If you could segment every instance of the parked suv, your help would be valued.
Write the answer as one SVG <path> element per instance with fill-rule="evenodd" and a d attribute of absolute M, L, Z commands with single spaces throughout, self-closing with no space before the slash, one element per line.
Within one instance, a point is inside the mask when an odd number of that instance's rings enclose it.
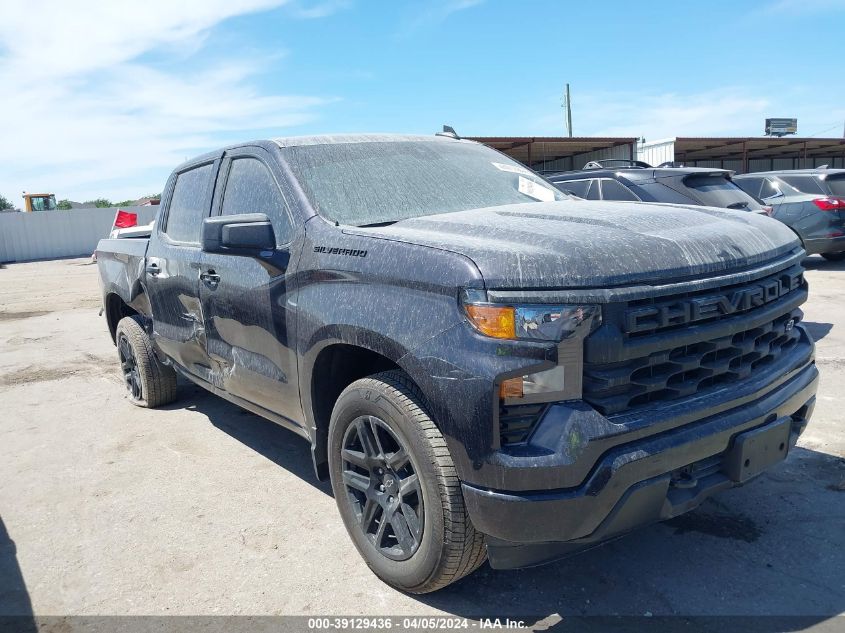
<path fill-rule="evenodd" d="M 845 169 L 823 169 L 789 170 L 753 173 L 734 177 L 735 183 L 751 195 L 758 197 L 773 207 L 773 217 L 785 223 L 798 235 L 808 254 L 819 254 L 831 261 L 845 260 Z"/>
<path fill-rule="evenodd" d="M 294 432 L 308 441 L 318 477 L 331 479 L 335 500 L 352 542 L 375 573 L 393 586 L 417 593 L 436 590 L 476 569 L 487 557 L 496 569 L 536 565 L 689 510 L 719 491 L 748 480 L 785 458 L 812 414 L 818 377 L 813 343 L 800 322 L 807 291 L 799 242 L 788 228 L 767 218 L 700 207 L 591 202 L 569 198 L 535 173 L 489 147 L 456 138 L 385 135 L 334 136 L 259 140 L 205 154 L 178 167 L 168 179 L 150 239 L 105 239 L 97 247 L 107 329 L 115 342 L 128 399 L 139 406 L 158 407 L 177 398 L 177 374 Z M 281 496 L 276 511 L 310 514 Z M 314 531 L 314 548 L 326 532 Z"/>
<path fill-rule="evenodd" d="M 733 172 L 726 170 L 689 167 L 652 167 L 643 161 L 612 160 L 588 162 L 582 170 L 547 175 L 547 178 L 562 190 L 584 199 L 597 200 L 636 201 L 718 207 L 767 214 L 772 210 L 736 186 L 731 180 Z"/>

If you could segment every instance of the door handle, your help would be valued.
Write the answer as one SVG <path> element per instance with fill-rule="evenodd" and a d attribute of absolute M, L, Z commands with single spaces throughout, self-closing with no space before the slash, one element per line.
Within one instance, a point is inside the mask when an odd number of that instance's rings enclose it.
<path fill-rule="evenodd" d="M 216 284 L 220 282 L 221 277 L 213 269 L 203 272 L 201 272 L 199 278 L 204 282 L 211 284 Z"/>
<path fill-rule="evenodd" d="M 147 273 L 154 276 L 159 274 L 161 271 L 161 269 L 157 263 L 148 263 L 145 269 Z"/>

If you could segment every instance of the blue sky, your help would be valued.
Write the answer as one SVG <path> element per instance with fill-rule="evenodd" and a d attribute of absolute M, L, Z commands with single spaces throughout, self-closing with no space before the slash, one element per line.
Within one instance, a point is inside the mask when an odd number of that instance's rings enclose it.
<path fill-rule="evenodd" d="M 0 157 L 0 193 L 18 202 L 21 190 L 47 190 L 76 201 L 102 196 L 117 200 L 159 191 L 171 168 L 185 158 L 227 143 L 259 137 L 347 131 L 385 131 L 432 133 L 448 122 L 464 135 L 564 135 L 561 93 L 567 80 L 572 86 L 574 134 L 635 136 L 653 140 L 669 136 L 760 135 L 766 116 L 796 116 L 800 135 L 842 136 L 845 123 L 845 73 L 841 40 L 845 31 L 845 0 L 678 1 L 602 2 L 475 0 L 386 1 L 366 0 L 146 0 L 137 3 L 100 0 L 5 0 L 0 7 L 0 113 L 3 147 Z"/>

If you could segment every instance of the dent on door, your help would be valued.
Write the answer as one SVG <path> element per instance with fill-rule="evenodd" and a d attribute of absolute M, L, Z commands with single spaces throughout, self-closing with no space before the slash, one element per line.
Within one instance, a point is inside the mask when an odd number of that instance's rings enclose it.
<path fill-rule="evenodd" d="M 206 285 L 202 292 L 206 315 L 208 353 L 213 366 L 212 384 L 230 393 L 291 419 L 298 420 L 298 388 L 295 374 L 296 360 L 288 342 L 291 325 L 288 321 L 286 280 L 282 271 L 270 272 L 251 259 L 217 256 L 214 261 L 207 260 L 206 267 L 215 269 L 221 278 L 220 284 Z"/>
<path fill-rule="evenodd" d="M 274 333 L 258 325 L 243 325 L 234 319 L 217 316 L 212 316 L 213 325 L 222 342 L 231 347 L 231 358 L 227 359 L 217 355 L 213 355 L 218 367 L 215 377 L 218 386 L 248 398 L 247 392 L 257 396 L 263 388 L 270 387 L 277 382 L 288 383 L 288 378 L 281 366 L 267 354 L 276 356 L 279 350 L 279 344 Z M 266 383 L 263 387 L 260 383 Z"/>

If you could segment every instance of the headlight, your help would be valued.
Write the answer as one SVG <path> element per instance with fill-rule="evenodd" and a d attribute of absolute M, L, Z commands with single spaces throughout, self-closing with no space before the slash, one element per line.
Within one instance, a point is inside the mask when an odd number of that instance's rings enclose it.
<path fill-rule="evenodd" d="M 538 340 L 558 342 L 573 335 L 584 327 L 592 331 L 601 324 L 601 312 L 599 306 L 593 305 L 508 305 L 464 300 L 463 304 L 465 312 L 471 324 L 481 333 L 494 338 Z"/>
<path fill-rule="evenodd" d="M 550 305 L 540 304 L 518 305 L 488 303 L 484 291 L 469 291 L 464 292 L 462 304 L 469 321 L 476 330 L 487 336 L 502 339 L 545 341 L 558 343 L 558 365 L 545 370 L 502 380 L 499 384 L 499 397 L 502 403 L 511 404 L 541 402 L 581 398 L 583 339 L 601 325 L 601 309 L 599 305 L 583 304 L 566 304 Z"/>

